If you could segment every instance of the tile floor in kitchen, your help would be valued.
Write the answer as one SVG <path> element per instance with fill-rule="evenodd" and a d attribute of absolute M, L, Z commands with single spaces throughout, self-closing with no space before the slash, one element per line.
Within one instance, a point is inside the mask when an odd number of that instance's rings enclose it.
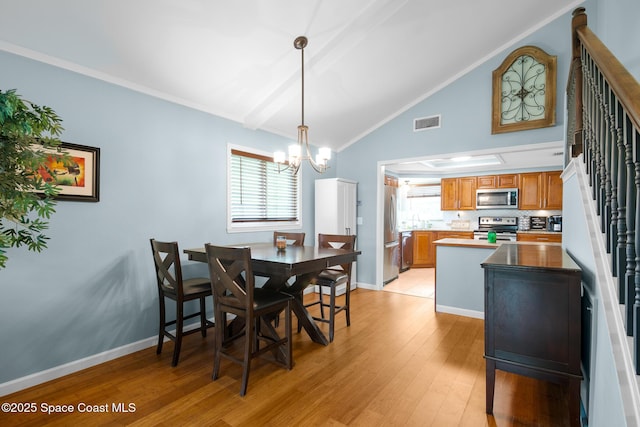
<path fill-rule="evenodd" d="M 413 268 L 401 273 L 397 279 L 384 286 L 383 290 L 385 291 L 405 294 L 420 297 L 433 298 L 435 289 L 435 268 Z"/>

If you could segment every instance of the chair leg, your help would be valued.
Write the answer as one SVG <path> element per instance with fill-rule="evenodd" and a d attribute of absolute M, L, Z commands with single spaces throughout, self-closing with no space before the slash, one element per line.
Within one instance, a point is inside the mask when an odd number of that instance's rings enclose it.
<path fill-rule="evenodd" d="M 242 382 L 241 387 L 240 396 L 245 396 L 247 389 L 251 360 L 251 352 L 255 335 L 257 334 L 257 330 L 256 319 L 251 319 L 247 318 L 245 322 L 249 323 L 245 326 L 246 330 L 244 351 L 242 373 Z"/>
<path fill-rule="evenodd" d="M 160 307 L 159 316 L 159 328 L 157 348 L 156 353 L 160 354 L 162 350 L 164 338 L 165 324 L 166 320 L 164 295 L 160 295 L 159 300 L 159 309 Z"/>
<path fill-rule="evenodd" d="M 325 318 L 324 311 L 324 296 L 323 298 L 324 292 L 324 288 L 323 286 L 319 286 L 319 294 L 320 308 L 321 318 L 323 319 Z"/>
<path fill-rule="evenodd" d="M 181 347 L 183 331 L 183 315 L 184 317 L 183 308 L 183 304 L 179 303 L 177 306 L 176 321 L 175 342 L 173 355 L 171 367 L 177 366 L 179 358 Z"/>
<path fill-rule="evenodd" d="M 291 307 L 291 303 L 289 300 L 285 313 L 285 331 L 287 343 L 286 342 L 287 365 L 287 369 L 291 370 L 293 366 L 292 345 L 292 339 L 291 324 L 292 316 L 291 311 L 292 311 Z"/>
<path fill-rule="evenodd" d="M 212 380 L 217 380 L 219 372 L 221 355 L 220 354 L 222 350 L 226 333 L 225 322 L 220 320 L 223 318 L 224 314 L 221 310 L 214 310 L 215 330 L 214 353 L 214 365 L 212 375 Z"/>
<path fill-rule="evenodd" d="M 334 336 L 335 312 L 336 290 L 337 285 L 334 283 L 330 288 L 329 319 L 329 341 L 332 343 Z"/>
<path fill-rule="evenodd" d="M 345 307 L 346 323 L 349 328 L 350 324 L 350 280 L 348 280 L 346 285 L 345 302 Z"/>
<path fill-rule="evenodd" d="M 200 305 L 200 309 L 201 333 L 202 337 L 206 337 L 207 333 L 207 328 L 206 309 L 205 298 L 203 297 L 199 299 Z"/>

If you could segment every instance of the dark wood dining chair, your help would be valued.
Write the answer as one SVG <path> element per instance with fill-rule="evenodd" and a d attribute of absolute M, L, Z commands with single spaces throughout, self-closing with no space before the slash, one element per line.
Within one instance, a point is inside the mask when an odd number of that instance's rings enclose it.
<path fill-rule="evenodd" d="M 206 308 L 205 299 L 213 294 L 209 278 L 197 278 L 183 279 L 178 246 L 178 242 L 161 242 L 152 238 L 150 240 L 156 274 L 159 297 L 159 303 L 160 315 L 157 354 L 161 353 L 165 336 L 174 342 L 173 356 L 171 365 L 175 367 L 178 363 L 183 336 L 201 331 L 202 337 L 206 337 L 207 329 L 215 324 L 206 319 Z M 176 302 L 176 320 L 167 321 L 165 301 L 167 298 Z M 194 300 L 199 300 L 199 312 L 184 315 L 184 307 L 185 303 Z M 184 321 L 200 316 L 200 327 L 184 332 Z M 170 332 L 169 327 L 175 325 L 175 333 Z"/>
<path fill-rule="evenodd" d="M 284 236 L 287 242 L 287 245 L 292 246 L 304 246 L 305 234 L 304 232 L 286 232 L 274 231 L 273 239 L 274 245 L 276 245 L 278 236 Z"/>
<path fill-rule="evenodd" d="M 314 320 L 329 324 L 329 341 L 332 342 L 334 337 L 335 318 L 337 314 L 343 311 L 345 312 L 347 326 L 350 326 L 350 295 L 352 263 L 349 263 L 332 267 L 324 270 L 317 276 L 315 284 L 320 287 L 318 297 L 315 301 L 305 304 L 305 307 L 310 307 L 318 304 L 320 308 L 320 317 L 314 317 Z M 356 235 L 351 235 L 318 234 L 318 248 L 340 248 L 350 250 L 355 248 Z M 342 285 L 346 286 L 344 303 L 340 305 L 336 305 L 336 296 L 337 288 Z M 329 301 L 324 300 L 325 291 L 323 288 L 329 289 Z M 328 308 L 328 316 L 325 316 L 325 308 Z"/>
<path fill-rule="evenodd" d="M 291 296 L 274 290 L 256 288 L 251 262 L 251 249 L 247 247 L 241 248 L 223 247 L 206 244 L 205 247 L 214 297 L 214 314 L 217 324 L 214 349 L 213 381 L 218 378 L 221 361 L 223 357 L 242 366 L 242 379 L 240 395 L 245 396 L 247 389 L 251 360 L 267 352 L 271 352 L 273 356 L 267 360 L 287 369 L 292 369 L 291 322 Z M 244 328 L 240 328 L 238 333 L 228 333 L 226 326 L 220 319 L 226 319 L 227 312 L 244 320 Z M 284 337 L 279 336 L 272 324 L 273 320 L 284 310 L 285 332 Z M 244 336 L 244 350 L 242 356 L 238 357 L 229 343 Z"/>

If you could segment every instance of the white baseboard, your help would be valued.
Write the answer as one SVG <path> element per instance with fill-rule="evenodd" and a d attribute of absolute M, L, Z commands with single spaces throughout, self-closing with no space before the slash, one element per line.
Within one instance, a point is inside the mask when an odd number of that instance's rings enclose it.
<path fill-rule="evenodd" d="M 132 343 L 128 344 L 61 365 L 0 384 L 0 397 L 55 379 L 59 378 L 102 363 L 157 345 L 157 335 Z M 198 321 L 184 327 L 185 332 L 186 331 L 200 327 Z M 170 339 L 165 337 L 164 342 Z M 208 319 L 213 322 L 213 318 Z M 171 332 L 175 333 L 175 329 Z"/>
<path fill-rule="evenodd" d="M 103 352 L 42 371 L 23 377 L 0 384 L 0 396 L 3 396 L 70 374 L 129 354 L 157 345 L 157 336 L 154 337 L 145 339 Z"/>
<path fill-rule="evenodd" d="M 436 305 L 435 310 L 436 312 L 440 312 L 452 314 L 480 319 L 484 319 L 484 312 L 482 311 L 463 309 L 456 307 L 446 306 L 440 305 Z"/>

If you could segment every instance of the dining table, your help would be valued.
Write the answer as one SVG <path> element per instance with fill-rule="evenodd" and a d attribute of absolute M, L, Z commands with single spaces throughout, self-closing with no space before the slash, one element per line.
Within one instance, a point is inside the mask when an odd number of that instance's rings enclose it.
<path fill-rule="evenodd" d="M 250 247 L 252 268 L 255 275 L 265 277 L 267 281 L 261 286 L 294 295 L 292 309 L 298 320 L 300 325 L 314 342 L 324 345 L 329 345 L 328 340 L 304 305 L 302 298 L 303 292 L 307 287 L 314 285 L 314 280 L 321 271 L 327 268 L 356 261 L 357 257 L 362 251 L 333 248 L 320 248 L 313 246 L 287 246 L 283 250 L 278 248 L 271 242 L 261 242 L 257 243 L 224 245 L 231 247 Z M 190 260 L 202 262 L 207 262 L 205 247 L 183 250 Z M 292 276 L 296 278 L 291 281 Z"/>

